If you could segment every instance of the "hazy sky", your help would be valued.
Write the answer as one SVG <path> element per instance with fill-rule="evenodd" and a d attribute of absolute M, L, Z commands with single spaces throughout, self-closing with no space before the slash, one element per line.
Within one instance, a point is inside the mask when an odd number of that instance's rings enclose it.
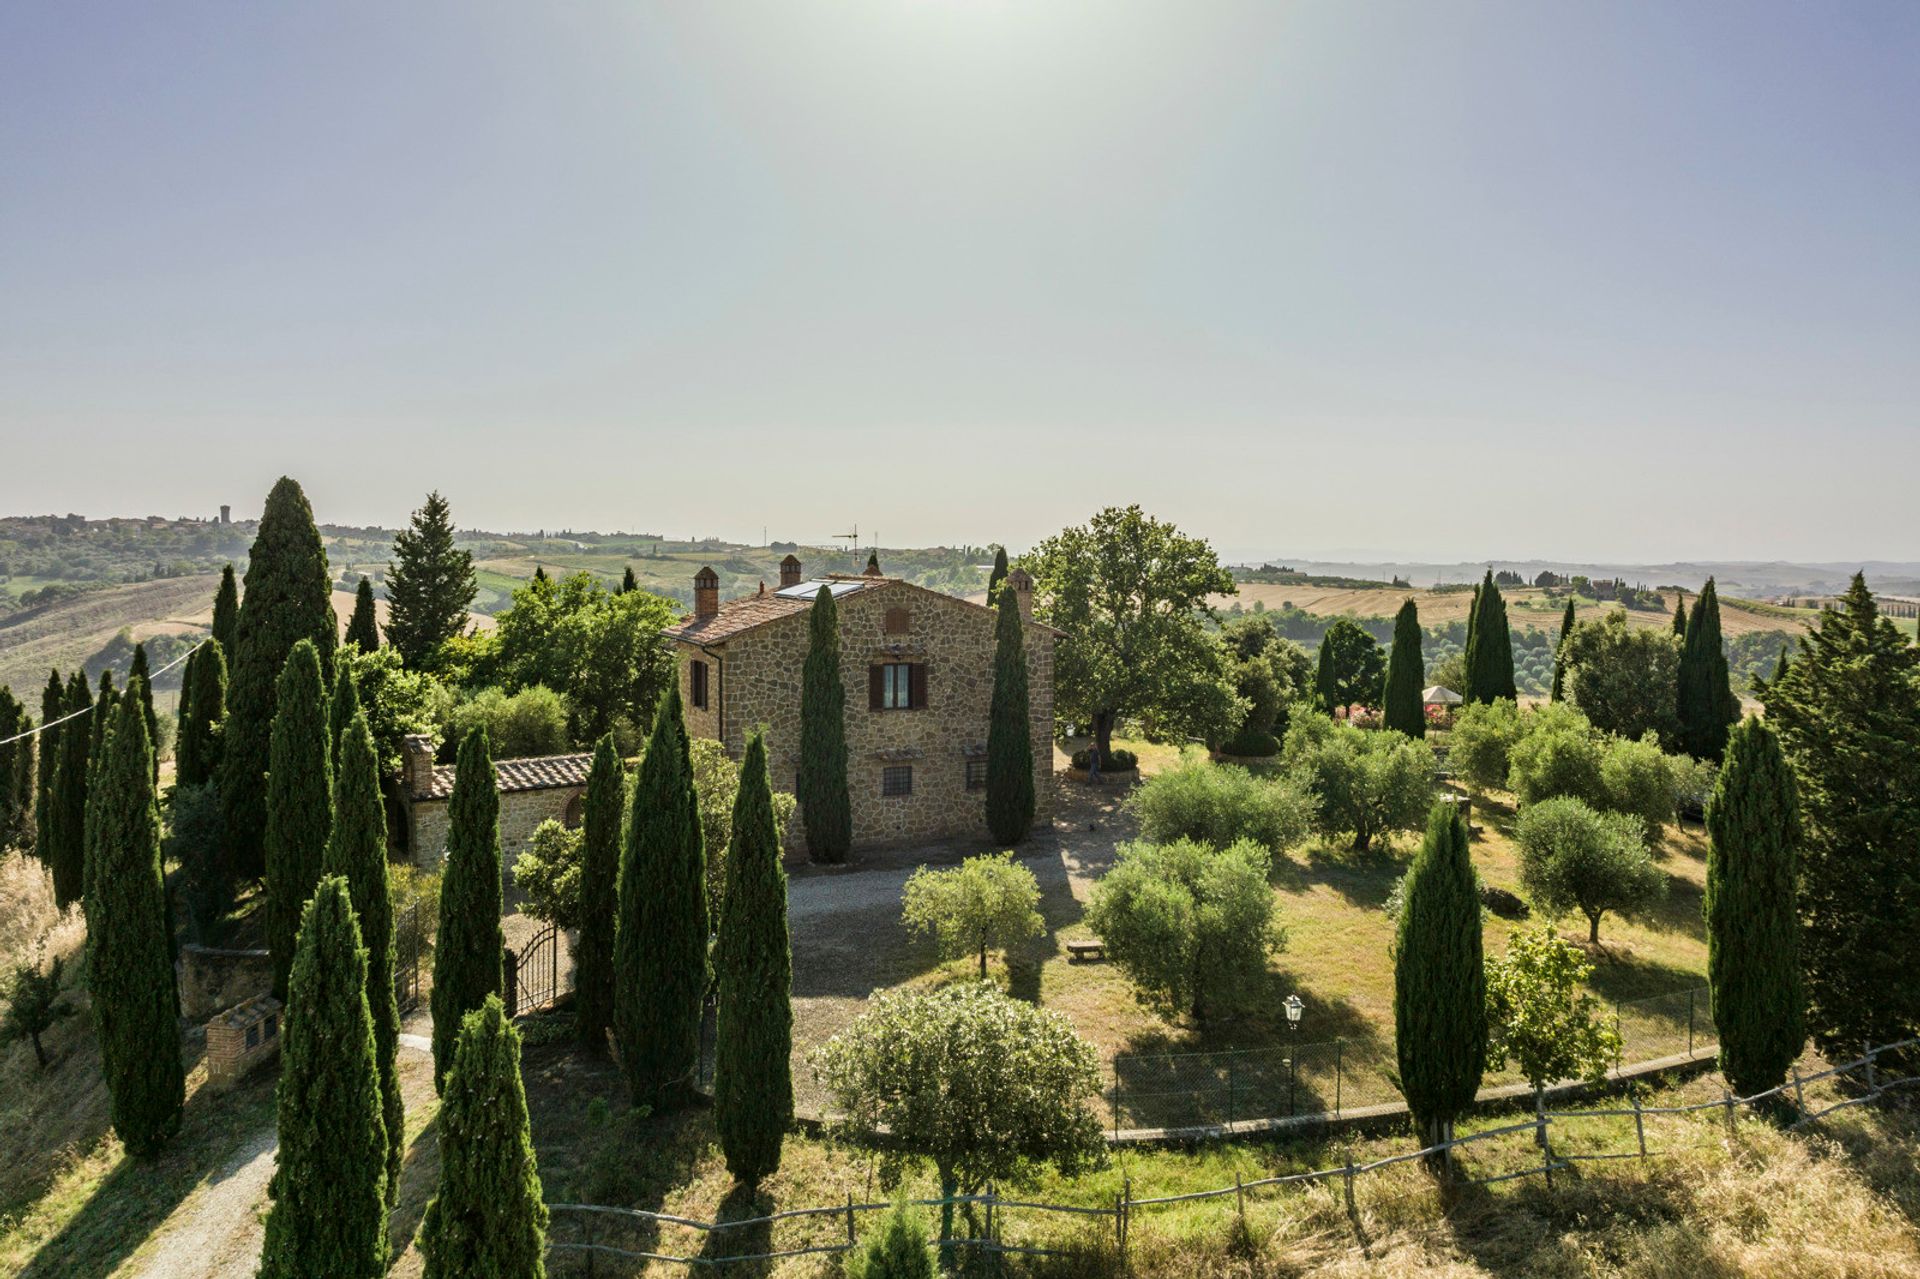
<path fill-rule="evenodd" d="M 0 17 L 0 510 L 102 515 L 255 510 L 277 474 L 301 477 L 323 520 L 395 523 L 437 486 L 463 522 L 819 540 L 856 522 L 894 544 L 1039 537 L 1108 503 L 1137 501 L 1224 546 L 1306 554 L 1363 546 L 1413 556 L 1920 558 L 1920 3 L 1584 3 L 975 0 L 654 3 L 143 3 L 8 5 Z"/>

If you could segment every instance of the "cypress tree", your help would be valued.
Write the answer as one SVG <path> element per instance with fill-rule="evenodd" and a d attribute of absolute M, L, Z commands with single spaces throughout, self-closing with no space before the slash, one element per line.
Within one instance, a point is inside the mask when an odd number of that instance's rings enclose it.
<path fill-rule="evenodd" d="M 576 1020 L 582 1042 L 597 1051 L 605 1048 L 615 1005 L 614 957 L 626 779 L 611 731 L 597 742 L 589 775 L 584 808 L 580 922 L 575 950 Z"/>
<path fill-rule="evenodd" d="M 338 663 L 328 713 L 327 727 L 332 762 L 337 772 L 342 737 L 361 710 L 357 687 L 357 679 L 351 662 L 344 660 Z"/>
<path fill-rule="evenodd" d="M 1386 729 L 1399 731 L 1413 738 L 1424 738 L 1426 729 L 1423 695 L 1425 672 L 1421 644 L 1421 630 L 1415 601 L 1409 597 L 1398 611 L 1383 690 L 1383 722 Z"/>
<path fill-rule="evenodd" d="M 55 807 L 56 770 L 62 757 L 62 740 L 66 726 L 60 723 L 67 710 L 66 690 L 57 670 L 50 669 L 48 681 L 42 692 L 41 713 L 42 731 L 38 738 L 34 811 L 35 852 L 43 863 L 51 868 L 58 839 L 54 831 L 55 823 L 51 816 Z"/>
<path fill-rule="evenodd" d="M 1722 638 L 1716 583 L 1709 577 L 1693 608 L 1682 646 L 1677 682 L 1677 710 L 1681 749 L 1696 758 L 1718 760 L 1724 752 L 1731 723 L 1738 719 L 1739 702 L 1733 693 Z"/>
<path fill-rule="evenodd" d="M 65 723 L 60 738 L 60 755 L 53 782 L 48 810 L 42 828 L 49 854 L 56 903 L 61 909 L 83 898 L 85 879 L 85 818 L 88 789 L 88 764 L 93 700 L 83 672 L 76 670 L 69 676 L 62 715 L 74 716 Z"/>
<path fill-rule="evenodd" d="M 1009 574 L 1009 560 L 1004 546 L 998 546 L 996 550 L 994 562 L 988 581 L 986 600 L 989 605 L 996 604 L 999 587 Z"/>
<path fill-rule="evenodd" d="M 13 773 L 10 783 L 14 796 L 12 843 L 24 854 L 35 840 L 36 754 L 37 739 L 31 735 L 22 739 L 13 758 Z M 18 731 L 29 734 L 34 726 L 31 716 L 23 710 L 20 715 Z"/>
<path fill-rule="evenodd" d="M 422 507 L 412 513 L 410 525 L 395 536 L 394 557 L 387 574 L 388 605 L 387 642 L 400 653 L 405 666 L 414 670 L 431 670 L 437 666 L 443 644 L 463 631 L 477 586 L 470 553 L 457 549 L 449 503 L 436 491 L 428 494 Z"/>
<path fill-rule="evenodd" d="M 151 678 L 148 655 L 143 643 L 136 643 L 128 677 L 128 688 L 130 695 L 137 681 L 147 725 L 149 740 L 153 747 L 154 777 L 156 785 L 158 781 L 159 747 L 160 740 L 157 717 L 152 704 Z"/>
<path fill-rule="evenodd" d="M 88 940 L 87 978 L 114 1128 L 129 1153 L 141 1159 L 155 1154 L 179 1128 L 185 1093 L 177 1023 L 178 1002 L 160 850 L 160 821 L 153 784 L 146 724 L 138 699 L 130 696 L 120 705 L 113 729 L 104 738 L 105 763 L 85 823 L 90 849 L 85 904 Z"/>
<path fill-rule="evenodd" d="M 1680 590 L 1677 594 L 1676 606 L 1671 625 L 1672 632 L 1678 638 L 1684 641 L 1688 632 L 1689 620 L 1684 601 L 1684 592 Z"/>
<path fill-rule="evenodd" d="M 520 1039 L 497 996 L 490 996 L 459 1026 L 456 1050 L 438 1118 L 440 1171 L 437 1194 L 428 1207 L 419 1232 L 426 1279 L 464 1279 L 468 1276 L 511 1276 L 515 1279 L 543 1279 L 547 1214 L 531 1138 L 520 1065 Z"/>
<path fill-rule="evenodd" d="M 227 671 L 224 652 L 218 640 L 208 639 L 189 659 L 176 752 L 176 784 L 180 786 L 199 786 L 211 781 L 218 769 L 221 731 L 225 720 Z"/>
<path fill-rule="evenodd" d="M 229 714 L 224 734 L 220 786 L 225 816 L 225 862 L 230 880 L 257 877 L 265 868 L 266 778 L 279 676 L 295 644 L 306 638 L 314 644 L 323 680 L 330 679 L 337 634 L 326 555 L 305 496 L 296 482 L 284 476 L 269 493 L 253 546 L 237 622 L 236 647 L 230 649 Z"/>
<path fill-rule="evenodd" d="M 294 646 L 278 681 L 277 712 L 272 723 L 266 818 L 267 939 L 273 966 L 273 991 L 284 1003 L 305 905 L 321 875 L 332 822 L 332 779 L 323 683 L 318 655 L 310 641 L 303 640 Z"/>
<path fill-rule="evenodd" d="M 623 578 L 618 593 L 625 594 L 638 589 L 637 577 L 631 565 L 625 567 Z"/>
<path fill-rule="evenodd" d="M 210 631 L 211 637 L 219 641 L 229 660 L 236 651 L 238 636 L 239 597 L 234 567 L 230 563 L 224 566 L 214 602 Z"/>
<path fill-rule="evenodd" d="M 544 584 L 549 582 L 548 576 L 545 572 L 543 566 L 537 564 L 536 568 L 531 580 L 535 583 Z"/>
<path fill-rule="evenodd" d="M 1733 730 L 1706 815 L 1710 841 L 1704 908 L 1708 933 L 1708 975 L 1714 1015 L 1720 1036 L 1720 1070 L 1737 1093 L 1748 1096 L 1780 1085 L 1805 1044 L 1804 1001 L 1800 975 L 1797 887 L 1800 828 L 1795 783 L 1775 734 L 1759 718 L 1750 717 Z"/>
<path fill-rule="evenodd" d="M 1395 946 L 1395 1035 L 1402 1091 L 1425 1145 L 1451 1139 L 1453 1121 L 1472 1105 L 1484 1070 L 1488 1039 L 1480 904 L 1465 824 L 1456 805 L 1442 800 L 1432 808 L 1424 842 L 1407 875 Z"/>
<path fill-rule="evenodd" d="M 394 981 L 394 927 L 388 874 L 387 831 L 376 751 L 364 712 L 356 709 L 341 734 L 333 793 L 333 820 L 324 859 L 323 874 L 345 878 L 367 958 L 367 1002 L 372 1024 L 382 1103 L 382 1116 L 388 1145 L 386 1188 L 388 1207 L 394 1204 L 399 1186 L 404 1136 L 404 1116 L 396 1066 L 397 1040 L 400 1024 Z"/>
<path fill-rule="evenodd" d="M 355 605 L 344 636 L 344 643 L 363 652 L 374 652 L 380 645 L 376 616 L 374 597 L 369 577 L 362 574 L 357 588 Z"/>
<path fill-rule="evenodd" d="M 996 843 L 1015 844 L 1026 837 L 1035 813 L 1034 761 L 1029 708 L 1029 685 L 1022 620 L 1014 591 L 1002 591 L 997 603 L 996 642 L 988 737 L 986 813 L 988 827 Z"/>
<path fill-rule="evenodd" d="M 110 669 L 102 669 L 99 678 L 98 691 L 92 703 L 92 713 L 90 717 L 87 775 L 89 787 L 97 774 L 105 758 L 103 745 L 114 721 L 114 714 L 119 700 Z"/>
<path fill-rule="evenodd" d="M 191 716 L 191 701 L 195 680 L 195 668 L 206 641 L 203 640 L 189 651 L 181 671 L 179 695 L 176 702 L 175 719 L 175 730 L 176 786 L 179 782 L 181 742 L 180 735 Z"/>
<path fill-rule="evenodd" d="M 1468 687 L 1464 692 L 1467 702 L 1489 703 L 1500 698 L 1515 699 L 1517 695 L 1513 669 L 1511 638 L 1504 599 L 1489 570 L 1476 594 L 1465 659 Z"/>
<path fill-rule="evenodd" d="M 703 839 L 678 686 L 673 684 L 661 700 L 633 795 L 619 886 L 619 915 L 615 939 L 616 991 L 613 1029 L 634 1101 L 662 1111 L 688 1102 L 697 1062 L 708 938 Z"/>
<path fill-rule="evenodd" d="M 20 829 L 20 798 L 15 788 L 16 762 L 19 752 L 31 749 L 31 738 L 22 736 L 27 731 L 30 721 L 23 707 L 6 685 L 0 685 L 0 854 L 11 848 Z"/>
<path fill-rule="evenodd" d="M 436 1088 L 443 1088 L 463 1016 L 504 991 L 501 861 L 498 821 L 499 799 L 486 729 L 473 728 L 459 746 L 454 787 L 449 803 L 449 826 L 439 902 L 439 933 L 435 947 L 431 1001 Z"/>
<path fill-rule="evenodd" d="M 301 1279 L 321 1275 L 347 1279 L 379 1279 L 387 1272 L 387 1136 L 382 1116 L 372 1017 L 367 1003 L 368 963 L 345 879 L 332 875 L 321 881 L 303 912 L 284 1023 L 281 1070 L 277 1087 L 278 1143 L 259 1279 Z"/>
<path fill-rule="evenodd" d="M 1573 600 L 1568 598 L 1555 646 L 1554 670 L 1550 698 L 1553 702 L 1564 701 L 1565 664 L 1562 657 L 1566 640 L 1573 630 L 1575 623 L 1575 608 Z"/>
<path fill-rule="evenodd" d="M 719 1006 L 715 1048 L 714 1121 L 729 1170 L 738 1181 L 751 1184 L 778 1170 L 782 1139 L 793 1118 L 791 1067 L 791 958 L 787 914 L 787 892 L 763 734 L 752 735 L 743 760 L 726 863 L 726 881 L 716 962 Z"/>
<path fill-rule="evenodd" d="M 809 648 L 804 662 L 801 698 L 801 755 L 798 779 L 798 796 L 810 857 L 817 862 L 836 863 L 846 860 L 852 838 L 845 724 L 845 691 L 841 675 L 836 603 L 827 585 L 822 585 L 809 612 Z"/>
<path fill-rule="evenodd" d="M 1905 1040 L 1920 1030 L 1920 891 L 1914 891 L 1914 849 L 1920 846 L 1920 652 L 1879 610 L 1861 575 L 1856 575 L 1839 608 L 1823 612 L 1817 629 L 1800 639 L 1791 665 L 1763 689 L 1767 726 L 1778 735 L 1798 784 L 1798 799 L 1804 820 L 1800 888 L 1802 974 L 1807 995 L 1808 1027 L 1816 1046 L 1833 1061 L 1851 1058 L 1867 1047 Z"/>

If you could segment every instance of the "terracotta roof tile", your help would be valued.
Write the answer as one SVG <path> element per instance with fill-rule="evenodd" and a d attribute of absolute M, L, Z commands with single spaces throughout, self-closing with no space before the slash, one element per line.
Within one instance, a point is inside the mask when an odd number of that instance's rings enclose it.
<path fill-rule="evenodd" d="M 509 793 L 561 788 L 578 788 L 586 785 L 593 757 L 590 753 L 507 759 L 495 762 L 496 783 L 500 793 Z M 435 800 L 450 799 L 457 770 L 453 765 L 438 765 L 433 770 L 431 787 L 425 795 L 416 798 Z"/>

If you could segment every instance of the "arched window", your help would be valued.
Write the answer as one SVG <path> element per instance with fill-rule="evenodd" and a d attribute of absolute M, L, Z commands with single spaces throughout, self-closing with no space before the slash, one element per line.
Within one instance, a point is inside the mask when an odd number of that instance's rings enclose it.
<path fill-rule="evenodd" d="M 569 800 L 562 814 L 562 824 L 569 829 L 578 829 L 584 820 L 585 791 L 576 791 Z"/>

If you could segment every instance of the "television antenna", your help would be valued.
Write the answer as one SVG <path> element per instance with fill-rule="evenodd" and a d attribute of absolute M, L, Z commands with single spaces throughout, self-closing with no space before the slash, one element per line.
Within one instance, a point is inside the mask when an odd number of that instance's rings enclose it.
<path fill-rule="evenodd" d="M 850 557 L 857 560 L 860 541 L 860 536 L 857 521 L 851 532 L 833 535 L 833 540 L 844 540 L 849 542 Z"/>

